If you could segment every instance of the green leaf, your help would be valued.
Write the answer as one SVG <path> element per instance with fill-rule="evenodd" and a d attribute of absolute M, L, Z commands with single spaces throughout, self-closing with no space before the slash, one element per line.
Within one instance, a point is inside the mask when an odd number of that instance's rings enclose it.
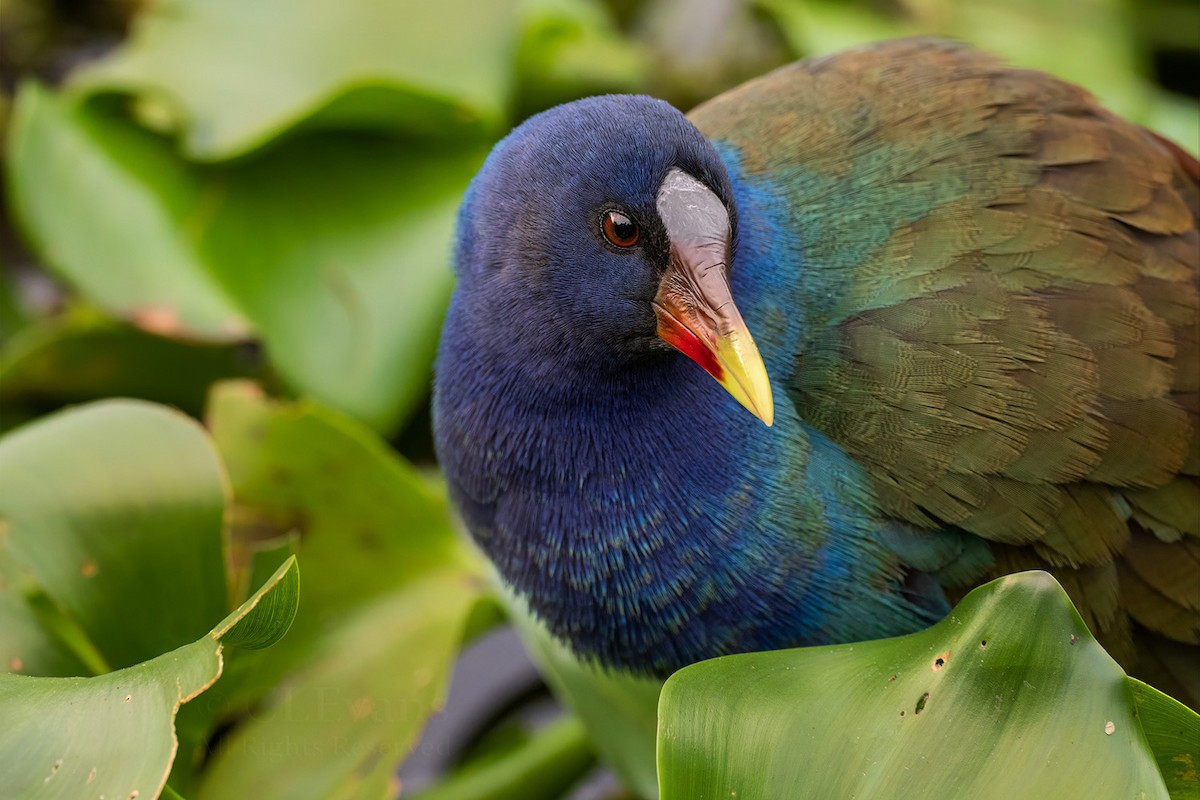
<path fill-rule="evenodd" d="M 29 240 L 47 265 L 104 308 L 162 334 L 182 332 L 201 338 L 223 341 L 245 338 L 249 328 L 243 315 L 205 267 L 195 249 L 196 227 L 204 200 L 198 170 L 176 160 L 165 142 L 128 124 L 108 110 L 67 103 L 32 82 L 20 87 L 11 119 L 6 157 L 10 203 Z"/>
<path fill-rule="evenodd" d="M 444 699 L 454 658 L 463 634 L 463 625 L 479 594 L 465 575 L 452 572 L 432 575 L 353 611 L 336 630 L 322 640 L 317 654 L 290 681 L 286 694 L 237 729 L 218 750 L 195 795 L 199 800 L 241 797 L 325 800 L 332 797 L 385 797 L 398 763 L 413 745 L 427 718 Z M 264 760 L 261 754 L 274 752 L 277 756 Z"/>
<path fill-rule="evenodd" d="M 474 609 L 486 593 L 480 566 L 451 527 L 446 503 L 413 468 L 396 457 L 380 439 L 360 425 L 312 404 L 271 402 L 251 383 L 231 383 L 214 390 L 209 412 L 210 425 L 230 471 L 235 497 L 235 552 L 249 541 L 277 541 L 291 532 L 298 534 L 298 555 L 306 564 L 305 591 L 296 622 L 284 643 L 260 654 L 240 654 L 213 703 L 252 715 L 215 752 L 191 798 L 286 797 L 290 800 L 384 796 L 395 768 L 415 741 L 429 714 L 442 702 L 454 659 Z M 288 691 L 266 695 L 286 675 Z"/>
<path fill-rule="evenodd" d="M 114 396 L 133 397 L 171 405 L 196 416 L 201 415 L 209 385 L 219 379 L 250 377 L 257 370 L 236 346 L 186 342 L 149 334 L 129 326 L 101 318 L 97 312 L 78 309 L 71 313 L 33 323 L 4 344 L 0 354 L 0 410 L 21 406 L 44 410 Z"/>
<path fill-rule="evenodd" d="M 453 150 L 384 138 L 312 135 L 282 144 L 267 155 L 229 167 L 200 167 L 178 160 L 167 141 L 140 129 L 101 104 L 73 104 L 29 83 L 18 96 L 9 150 L 11 201 L 30 241 L 50 266 L 106 310 L 156 333 L 218 341 L 246 337 L 248 325 L 261 337 L 280 376 L 298 390 L 383 430 L 393 429 L 427 393 L 440 325 L 453 283 L 449 262 L 456 209 L 463 191 L 486 154 L 483 147 Z"/>
<path fill-rule="evenodd" d="M 575 783 L 594 762 L 586 730 L 577 719 L 568 717 L 547 726 L 509 751 L 481 765 L 456 771 L 434 787 L 413 796 L 413 800 L 507 800 L 518 797 L 528 800 L 535 798 L 560 798 Z"/>
<path fill-rule="evenodd" d="M 26 652 L 24 646 L 35 646 L 33 619 L 51 623 L 64 643 L 95 672 L 136 664 L 202 636 L 228 609 L 224 535 L 225 477 L 211 442 L 197 423 L 167 408 L 137 401 L 111 400 L 47 416 L 0 439 L 0 565 L 17 580 L 24 605 L 9 595 L 0 608 L 20 621 L 10 627 L 11 618 L 0 623 L 0 657 L 17 672 L 52 674 L 67 666 L 39 650 Z"/>
<path fill-rule="evenodd" d="M 0 711 L 6 723 L 0 729 L 0 796 L 17 799 L 100 797 L 155 797 L 165 781 L 177 748 L 172 724 L 177 707 L 207 689 L 220 673 L 219 644 L 207 637 L 144 663 L 95 678 L 44 678 L 0 674 Z"/>
<path fill-rule="evenodd" d="M 238 381 L 219 384 L 210 397 L 207 421 L 230 476 L 235 498 L 235 517 L 255 529 L 256 534 L 300 532 L 299 554 L 306 564 L 305 596 L 301 601 L 302 614 L 290 639 L 300 641 L 316 633 L 347 610 L 429 574 L 452 567 L 478 576 L 479 567 L 455 532 L 445 497 L 432 489 L 416 469 L 396 455 L 379 437 L 353 421 L 310 402 L 280 402 L 267 399 L 256 384 Z"/>
<path fill-rule="evenodd" d="M 257 591 L 211 630 L 209 635 L 215 639 L 236 647 L 253 650 L 269 647 L 282 639 L 292 625 L 297 613 L 299 601 L 299 584 L 297 560 L 295 555 L 289 557 Z"/>
<path fill-rule="evenodd" d="M 1157 761 L 1160 773 L 1172 798 L 1200 797 L 1200 721 L 1195 713 L 1177 701 L 1148 685 L 1133 678 L 1127 678 L 1137 710 L 1137 716 L 1147 742 Z"/>
<path fill-rule="evenodd" d="M 926 631 L 904 637 L 863 643 L 723 657 L 687 667 L 668 679 L 661 698 L 658 755 L 662 800 L 737 797 L 741 800 L 823 797 L 1021 797 L 1164 798 L 1168 796 L 1152 747 L 1162 734 L 1145 734 L 1123 671 L 1094 640 L 1060 586 L 1045 573 L 1021 573 L 996 580 L 970 593 L 946 619 Z M 1163 715 L 1186 736 L 1200 737 L 1200 717 L 1174 709 Z"/>
<path fill-rule="evenodd" d="M 558 699 L 578 717 L 585 726 L 597 754 L 639 797 L 654 797 L 658 786 L 655 760 L 656 712 L 663 682 L 658 679 L 636 677 L 623 673 L 607 671 L 581 661 L 533 617 L 526 604 L 510 592 L 503 592 L 502 596 L 509 615 L 539 670 Z"/>
<path fill-rule="evenodd" d="M 245 153 L 307 118 L 319 126 L 348 125 L 396 128 L 414 133 L 442 135 L 455 129 L 498 129 L 505 117 L 510 89 L 509 60 L 515 32 L 515 0 L 481 3 L 470 0 L 444 0 L 434 3 L 331 3 L 324 0 L 169 0 L 148 5 L 137 21 L 129 42 L 108 58 L 82 72 L 73 83 L 82 92 L 124 92 L 138 94 L 143 121 L 161 127 L 182 130 L 184 151 L 195 160 L 220 160 Z"/>
<path fill-rule="evenodd" d="M 282 146 L 270 156 L 229 172 L 203 243 L 205 260 L 259 329 L 274 367 L 297 389 L 380 430 L 391 430 L 429 390 L 440 327 L 454 282 L 449 263 L 457 208 L 463 191 L 485 157 L 485 150 L 448 151 L 426 150 L 392 140 L 313 137 Z"/>
<path fill-rule="evenodd" d="M 0 797 L 16 800 L 74 800 L 81 797 L 154 798 L 163 790 L 177 747 L 173 724 L 178 708 L 214 684 L 222 672 L 222 635 L 231 641 L 246 638 L 241 629 L 254 629 L 258 642 L 282 637 L 296 610 L 297 566 L 292 558 L 232 616 L 233 622 L 163 656 L 95 678 L 50 678 L 0 674 L 0 715 L 6 722 L 0 729 Z"/>

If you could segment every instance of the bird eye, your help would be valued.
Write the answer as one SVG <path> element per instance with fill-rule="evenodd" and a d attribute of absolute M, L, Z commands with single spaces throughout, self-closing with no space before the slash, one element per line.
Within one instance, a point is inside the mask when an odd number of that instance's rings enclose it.
<path fill-rule="evenodd" d="M 640 233 L 638 225 L 626 215 L 618 211 L 610 210 L 605 213 L 602 222 L 602 228 L 604 235 L 609 242 L 618 247 L 625 248 L 633 247 L 639 241 Z"/>

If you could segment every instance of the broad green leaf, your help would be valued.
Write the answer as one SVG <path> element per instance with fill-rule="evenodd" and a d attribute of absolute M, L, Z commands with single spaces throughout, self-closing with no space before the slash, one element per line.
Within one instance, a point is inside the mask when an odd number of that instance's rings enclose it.
<path fill-rule="evenodd" d="M 454 282 L 448 263 L 456 209 L 465 186 L 484 158 L 484 148 L 447 149 L 379 137 L 312 135 L 284 143 L 262 157 L 225 167 L 199 167 L 177 159 L 169 143 L 96 103 L 75 104 L 30 84 L 19 95 L 9 147 L 11 201 L 30 241 L 50 266 L 108 311 L 159 334 L 213 340 L 245 337 L 248 326 L 258 333 L 281 376 L 297 390 L 384 430 L 395 427 L 427 392 L 440 324 Z"/>
<path fill-rule="evenodd" d="M 95 654 L 88 665 L 94 672 L 128 666 L 171 650 L 204 634 L 228 609 L 223 528 L 225 477 L 211 442 L 197 423 L 167 408 L 137 401 L 109 400 L 53 414 L 0 438 L 0 560 L 20 573 L 27 609 L 73 640 L 76 654 Z M 9 668 L 28 673 L 57 667 L 18 650 L 21 639 L 11 642 L 9 624 L 0 624 L 0 654 Z M 0 607 L 22 614 L 10 596 Z"/>
<path fill-rule="evenodd" d="M 13 800 L 74 800 L 78 798 L 154 798 L 163 790 L 177 747 L 173 723 L 178 708 L 211 686 L 221 674 L 223 645 L 241 642 L 264 644 L 283 636 L 295 612 L 298 586 L 296 561 L 291 558 L 249 600 L 216 629 L 192 643 L 148 661 L 118 671 L 92 678 L 51 678 L 0 674 L 0 786 L 0 797 Z"/>
<path fill-rule="evenodd" d="M 271 650 L 230 663 L 229 681 L 217 689 L 225 709 L 249 711 L 251 718 L 227 738 L 189 798 L 274 798 L 383 797 L 395 769 L 444 695 L 449 673 L 471 615 L 486 590 L 480 567 L 452 529 L 445 502 L 412 467 L 400 460 L 379 438 L 359 424 L 310 403 L 283 403 L 266 399 L 254 384 L 231 382 L 215 389 L 207 417 L 228 467 L 236 496 L 234 542 L 277 541 L 294 531 L 299 557 L 306 564 L 305 591 L 296 623 L 286 640 Z M 286 674 L 288 691 L 265 696 L 267 691 Z"/>
<path fill-rule="evenodd" d="M 463 191 L 487 153 L 481 149 L 438 151 L 380 138 L 310 137 L 284 145 L 268 157 L 243 165 L 229 174 L 203 243 L 206 262 L 258 328 L 274 365 L 288 382 L 313 398 L 383 430 L 392 429 L 429 390 L 440 327 L 454 282 L 449 263 L 456 211 Z"/>
<path fill-rule="evenodd" d="M 107 109 L 66 103 L 32 82 L 21 86 L 12 115 L 6 153 L 9 199 L 18 222 L 44 262 L 104 308 L 157 332 L 186 334 L 212 340 L 234 340 L 247 337 L 248 325 L 235 302 L 223 291 L 195 251 L 197 226 L 204 223 L 204 199 L 199 170 L 175 159 L 167 143 L 131 125 Z"/>
<path fill-rule="evenodd" d="M 510 592 L 500 591 L 505 605 L 534 662 L 558 699 L 578 717 L 585 726 L 596 752 L 621 778 L 623 782 L 641 797 L 654 797 L 657 790 L 657 776 L 655 760 L 656 711 L 663 682 L 657 679 L 634 677 L 623 673 L 611 672 L 581 661 L 532 616 L 526 604 Z"/>
<path fill-rule="evenodd" d="M 206 418 L 232 481 L 238 519 L 260 529 L 282 533 L 297 531 L 301 537 L 298 551 L 306 565 L 305 595 L 301 601 L 302 614 L 290 639 L 301 640 L 339 618 L 347 609 L 384 594 L 426 574 L 449 566 L 478 574 L 478 567 L 453 529 L 445 496 L 435 492 L 413 467 L 395 454 L 378 436 L 353 421 L 308 402 L 280 402 L 267 399 L 256 385 L 245 381 L 219 384 L 211 396 Z"/>
<path fill-rule="evenodd" d="M 929 797 L 1011 798 L 1020 797 L 1167 798 L 1167 792 L 1125 674 L 1092 637 L 1060 586 L 1045 573 L 1023 573 L 999 579 L 971 592 L 944 621 L 918 634 L 872 642 L 723 657 L 687 667 L 672 676 L 664 687 L 659 710 L 658 759 L 662 800 L 736 797 L 740 800 L 834 797 L 908 798 Z M 1172 720 L 1185 737 L 1200 738 L 1200 717 L 1178 709 Z"/>
<path fill-rule="evenodd" d="M 1137 717 L 1148 744 L 1157 761 L 1160 773 L 1172 798 L 1200 797 L 1200 724 L 1195 713 L 1177 701 L 1148 685 L 1133 678 L 1127 678 L 1137 710 Z"/>
<path fill-rule="evenodd" d="M 0 349 L 0 415 L 17 406 L 43 410 L 114 396 L 133 397 L 171 405 L 196 416 L 202 413 L 209 385 L 219 379 L 249 377 L 259 368 L 235 345 L 194 343 L 165 338 L 99 317 L 98 313 L 81 309 L 65 315 L 39 321 L 23 329 Z"/>
<path fill-rule="evenodd" d="M 0 672 L 6 672 L 39 675 L 84 675 L 104 670 L 103 657 L 93 652 L 93 647 L 82 653 L 47 628 L 30 599 L 44 597 L 44 592 L 16 559 L 6 544 L 4 523 L 0 520 Z"/>
<path fill-rule="evenodd" d="M 357 797 L 386 798 L 396 767 L 414 743 L 427 718 L 443 701 L 467 616 L 478 597 L 478 589 L 466 574 L 450 572 L 430 575 L 349 613 L 338 628 L 322 639 L 318 653 L 293 676 L 284 695 L 241 726 L 219 747 L 194 797 L 201 800 L 237 797 L 296 800 Z"/>
<path fill-rule="evenodd" d="M 313 124 L 388 127 L 414 133 L 441 135 L 456 129 L 498 129 L 506 115 L 510 89 L 508 64 L 515 34 L 515 0 L 489 1 L 391 2 L 304 0 L 166 0 L 146 6 L 126 46 L 76 77 L 74 86 L 86 92 L 113 91 L 137 94 L 144 122 L 182 131 L 184 151 L 195 160 L 220 160 L 247 152 L 315 114 Z"/>
<path fill-rule="evenodd" d="M 220 673 L 219 643 L 206 637 L 153 660 L 93 678 L 45 678 L 0 674 L 0 711 L 6 723 L 0 727 L 0 796 L 14 800 L 93 797 L 155 797 L 166 780 L 176 749 L 173 722 L 178 707 L 209 687 Z"/>

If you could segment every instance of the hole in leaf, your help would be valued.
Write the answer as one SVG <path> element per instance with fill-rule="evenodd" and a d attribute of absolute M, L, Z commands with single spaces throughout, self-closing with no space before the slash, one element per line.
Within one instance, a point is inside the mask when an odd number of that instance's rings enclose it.
<path fill-rule="evenodd" d="M 984 639 L 980 642 L 981 649 L 982 648 L 986 649 L 988 645 L 988 640 Z"/>

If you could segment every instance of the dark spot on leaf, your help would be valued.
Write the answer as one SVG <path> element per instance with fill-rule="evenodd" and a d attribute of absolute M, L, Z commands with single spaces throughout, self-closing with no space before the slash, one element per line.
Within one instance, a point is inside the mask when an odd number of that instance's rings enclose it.
<path fill-rule="evenodd" d="M 899 712 L 901 717 L 905 716 L 905 712 L 906 711 L 902 710 Z"/>
<path fill-rule="evenodd" d="M 980 643 L 981 648 L 982 648 L 986 649 L 988 645 L 988 641 L 987 639 L 983 639 Z"/>
<path fill-rule="evenodd" d="M 234 352 L 235 360 L 239 367 L 248 370 L 254 370 L 261 369 L 265 362 L 261 343 L 254 340 L 239 343 Z"/>
<path fill-rule="evenodd" d="M 930 692 L 925 692 L 918 700 L 915 707 L 914 714 L 920 714 L 925 708 L 930 697 Z"/>

